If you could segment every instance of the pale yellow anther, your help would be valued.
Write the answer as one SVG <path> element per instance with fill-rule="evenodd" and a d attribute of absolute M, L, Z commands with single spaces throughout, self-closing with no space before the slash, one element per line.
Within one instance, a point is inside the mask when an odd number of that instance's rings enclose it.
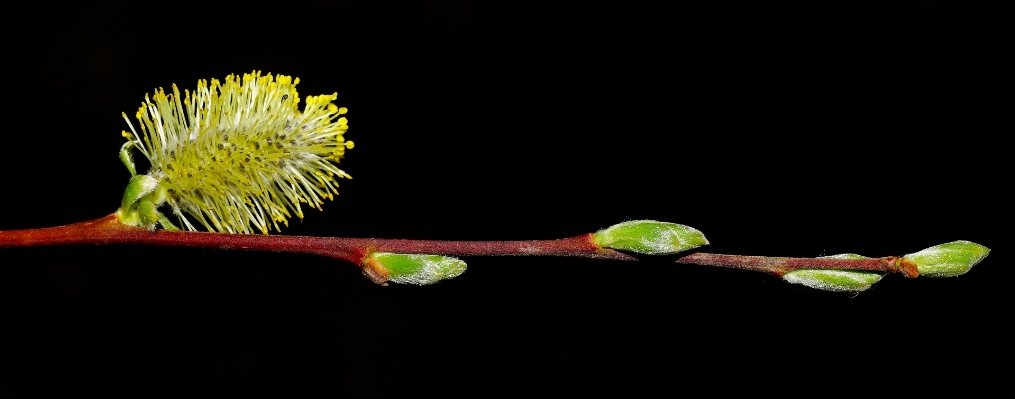
<path fill-rule="evenodd" d="M 338 114 L 343 115 L 341 114 L 346 114 L 348 111 L 349 110 L 345 107 L 340 107 L 338 110 Z"/>

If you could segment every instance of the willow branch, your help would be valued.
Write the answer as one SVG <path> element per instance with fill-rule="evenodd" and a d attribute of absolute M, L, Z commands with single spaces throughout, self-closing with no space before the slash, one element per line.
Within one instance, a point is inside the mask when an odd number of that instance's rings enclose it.
<path fill-rule="evenodd" d="M 458 256 L 557 256 L 634 261 L 639 259 L 627 253 L 599 247 L 592 241 L 592 233 L 564 239 L 516 241 L 454 241 L 348 238 L 301 236 L 231 234 L 159 230 L 155 231 L 120 224 L 114 214 L 99 219 L 64 226 L 36 229 L 0 231 L 0 248 L 84 244 L 124 244 L 313 254 L 344 260 L 360 267 L 370 254 L 380 252 Z M 715 266 L 757 271 L 780 276 L 790 271 L 801 269 L 836 269 L 899 273 L 911 277 L 918 275 L 914 263 L 896 256 L 863 259 L 795 258 L 713 254 L 698 252 L 676 258 L 675 263 Z"/>

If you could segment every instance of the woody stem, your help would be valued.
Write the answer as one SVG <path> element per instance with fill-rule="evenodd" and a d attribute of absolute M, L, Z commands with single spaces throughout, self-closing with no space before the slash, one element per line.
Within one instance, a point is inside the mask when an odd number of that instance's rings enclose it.
<path fill-rule="evenodd" d="M 0 231 L 0 248 L 82 244 L 132 244 L 221 249 L 236 249 L 258 251 L 313 254 L 340 259 L 361 266 L 370 253 L 381 252 L 459 256 L 547 256 L 576 257 L 633 261 L 639 259 L 635 256 L 595 245 L 592 233 L 564 239 L 519 241 L 451 241 L 256 235 L 171 231 L 149 231 L 143 228 L 127 226 L 119 223 L 115 213 L 95 220 L 57 227 L 35 229 Z M 834 269 L 900 273 L 912 277 L 917 276 L 915 265 L 911 261 L 894 256 L 865 259 L 794 258 L 714 254 L 698 252 L 676 258 L 675 263 L 726 267 L 763 272 L 780 276 L 790 271 L 802 269 Z"/>

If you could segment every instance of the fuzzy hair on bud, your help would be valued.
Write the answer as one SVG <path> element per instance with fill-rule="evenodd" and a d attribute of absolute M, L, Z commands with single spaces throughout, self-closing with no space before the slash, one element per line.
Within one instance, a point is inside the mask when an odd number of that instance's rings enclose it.
<path fill-rule="evenodd" d="M 364 274 L 376 283 L 385 285 L 389 282 L 417 285 L 429 285 L 439 281 L 456 277 L 466 271 L 466 262 L 453 257 L 437 255 L 407 254 L 387 253 L 380 252 L 369 255 L 364 261 L 363 268 Z"/>
<path fill-rule="evenodd" d="M 649 220 L 638 220 L 617 224 L 596 232 L 593 236 L 593 240 L 598 247 L 651 255 L 665 255 L 678 253 L 709 244 L 701 231 L 685 225 Z"/>
<path fill-rule="evenodd" d="M 917 264 L 920 276 L 931 277 L 952 277 L 964 274 L 990 254 L 990 249 L 984 246 L 969 241 L 962 240 L 934 246 L 903 257 Z"/>
<path fill-rule="evenodd" d="M 883 278 L 884 273 L 865 271 L 843 270 L 813 269 L 802 269 L 788 272 L 782 276 L 784 280 L 790 283 L 803 285 L 814 289 L 837 292 L 858 292 L 867 290 Z M 864 256 L 855 254 L 839 254 L 820 258 L 841 259 L 870 259 Z"/>

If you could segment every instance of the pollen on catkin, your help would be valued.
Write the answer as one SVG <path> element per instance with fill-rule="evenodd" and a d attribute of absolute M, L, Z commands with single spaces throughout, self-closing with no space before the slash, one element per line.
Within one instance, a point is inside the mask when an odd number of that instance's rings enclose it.
<path fill-rule="evenodd" d="M 293 217 L 304 218 L 302 204 L 319 210 L 325 199 L 332 199 L 337 192 L 337 178 L 351 178 L 335 165 L 354 144 L 342 137 L 348 129 L 347 110 L 331 103 L 338 95 L 307 96 L 302 113 L 298 108 L 300 98 L 296 89 L 299 79 L 283 75 L 262 75 L 256 71 L 242 76 L 229 75 L 221 83 L 218 79 L 200 80 L 195 91 L 185 90 L 183 97 L 174 83 L 171 94 L 159 88 L 150 100 L 147 95 L 136 115 L 140 126 L 140 134 L 124 113 L 131 132 L 122 135 L 150 161 L 151 167 L 147 175 L 157 180 L 167 203 L 186 230 L 197 230 L 194 225 L 198 224 L 210 231 L 234 233 L 266 233 L 273 228 L 277 231 Z"/>

